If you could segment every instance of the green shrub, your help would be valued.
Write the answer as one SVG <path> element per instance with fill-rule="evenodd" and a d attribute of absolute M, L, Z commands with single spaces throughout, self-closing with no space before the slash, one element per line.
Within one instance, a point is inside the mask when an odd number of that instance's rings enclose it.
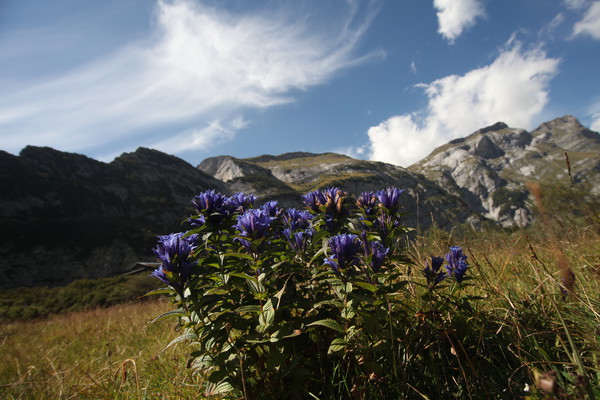
<path fill-rule="evenodd" d="M 418 266 L 408 259 L 402 245 L 409 228 L 400 224 L 399 190 L 391 188 L 374 193 L 364 193 L 353 201 L 337 187 L 309 193 L 304 198 L 309 212 L 279 209 L 271 201 L 258 209 L 251 208 L 255 198 L 238 193 L 229 199 L 211 190 L 195 197 L 198 214 L 187 221 L 193 225 L 189 232 L 162 236 L 154 251 L 163 264 L 154 274 L 170 287 L 157 293 L 169 293 L 178 308 L 163 315 L 178 317 L 185 332 L 171 344 L 186 341 L 192 346 L 190 368 L 205 377 L 205 395 L 242 396 L 246 399 L 319 398 L 465 398 L 475 395 L 481 398 L 508 398 L 522 394 L 527 371 L 519 368 L 519 360 L 513 353 L 486 346 L 487 340 L 502 341 L 498 324 L 477 306 L 481 297 L 467 294 L 465 289 L 472 286 L 467 271 L 467 258 L 459 247 L 452 247 L 445 258 L 431 257 L 424 266 Z"/>

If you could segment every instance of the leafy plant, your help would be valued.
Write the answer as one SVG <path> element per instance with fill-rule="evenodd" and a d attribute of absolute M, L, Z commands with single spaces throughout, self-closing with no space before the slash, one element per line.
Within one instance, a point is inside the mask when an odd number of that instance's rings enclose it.
<path fill-rule="evenodd" d="M 178 308 L 162 316 L 177 316 L 185 332 L 170 344 L 186 341 L 192 344 L 190 366 L 206 380 L 205 395 L 241 394 L 245 398 L 368 398 L 388 398 L 395 394 L 420 392 L 418 388 L 393 384 L 407 382 L 412 374 L 408 368 L 421 351 L 430 352 L 431 360 L 424 362 L 435 370 L 421 372 L 434 374 L 442 367 L 434 363 L 446 355 L 432 353 L 432 343 L 422 340 L 422 333 L 435 332 L 431 339 L 438 345 L 457 337 L 452 315 L 461 314 L 455 321 L 464 321 L 473 310 L 470 303 L 477 298 L 461 294 L 461 287 L 468 285 L 466 256 L 459 247 L 452 247 L 445 259 L 433 256 L 432 263 L 422 270 L 423 280 L 409 277 L 415 264 L 407 258 L 401 243 L 411 229 L 398 222 L 402 214 L 398 196 L 403 192 L 395 188 L 363 193 L 354 201 L 343 190 L 333 187 L 304 195 L 305 211 L 278 208 L 276 202 L 267 202 L 259 208 L 252 208 L 256 198 L 239 193 L 229 198 L 211 190 L 194 197 L 197 214 L 188 219 L 190 231 L 160 237 L 155 252 L 163 265 L 153 274 L 170 286 L 156 293 L 169 293 Z"/>

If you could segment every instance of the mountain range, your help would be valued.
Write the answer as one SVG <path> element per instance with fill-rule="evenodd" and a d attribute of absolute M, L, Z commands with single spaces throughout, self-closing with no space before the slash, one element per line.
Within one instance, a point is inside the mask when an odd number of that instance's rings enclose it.
<path fill-rule="evenodd" d="M 504 227 L 525 227 L 534 220 L 534 206 L 526 185 L 529 181 L 578 185 L 591 195 L 600 196 L 600 135 L 584 127 L 573 116 L 564 116 L 542 124 L 533 131 L 510 127 L 500 122 L 439 147 L 424 159 L 406 168 L 379 162 L 359 160 L 335 153 L 317 154 L 298 152 L 241 159 L 225 156 L 207 158 L 196 167 L 176 157 L 145 148 L 121 155 L 108 164 L 77 154 L 61 152 L 50 148 L 28 146 L 17 156 L 0 151 L 0 288 L 43 285 L 60 285 L 76 279 L 109 276 L 125 272 L 139 260 L 152 261 L 152 248 L 158 235 L 182 230 L 180 221 L 193 213 L 191 198 L 209 188 L 228 194 L 241 191 L 257 195 L 260 201 L 277 200 L 282 207 L 302 207 L 301 194 L 335 185 L 352 194 L 394 186 L 406 189 L 401 202 L 407 212 L 404 223 L 421 231 L 434 224 L 447 229 L 464 222 L 476 226 L 489 222 Z"/>

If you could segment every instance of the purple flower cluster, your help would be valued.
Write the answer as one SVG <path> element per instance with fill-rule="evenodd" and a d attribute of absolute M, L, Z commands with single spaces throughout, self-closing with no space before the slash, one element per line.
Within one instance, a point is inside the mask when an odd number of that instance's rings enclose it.
<path fill-rule="evenodd" d="M 201 193 L 194 197 L 192 201 L 199 215 L 192 219 L 192 225 L 201 226 L 207 223 L 217 226 L 226 218 L 236 213 L 241 214 L 252 208 L 257 196 L 251 195 L 247 195 L 242 192 L 237 193 L 228 197 L 212 189 Z"/>
<path fill-rule="evenodd" d="M 431 259 L 431 263 L 426 262 L 426 266 L 423 271 L 428 283 L 432 286 L 434 286 L 446 278 L 453 276 L 457 283 L 461 283 L 468 268 L 467 256 L 463 252 L 461 247 L 456 246 L 452 246 L 444 258 L 432 256 Z M 441 271 L 441 268 L 445 261 L 446 263 L 445 267 L 446 271 Z"/>
<path fill-rule="evenodd" d="M 323 191 L 318 190 L 307 193 L 303 198 L 306 206 L 308 210 L 316 214 L 323 214 L 326 229 L 330 232 L 334 232 L 335 230 L 336 223 L 339 222 L 339 218 L 348 214 L 348 210 L 344 205 L 347 193 L 336 187 L 330 187 Z"/>
<path fill-rule="evenodd" d="M 253 240 L 265 237 L 272 223 L 275 218 L 270 216 L 264 209 L 250 209 L 238 217 L 236 226 L 234 226 L 244 238 L 237 238 L 247 250 L 250 251 L 252 246 L 250 241 L 245 238 Z"/>
<path fill-rule="evenodd" d="M 160 267 L 150 274 L 156 277 L 165 283 L 173 287 L 178 293 L 182 294 L 185 283 L 189 280 L 194 266 L 198 264 L 191 256 L 193 251 L 196 247 L 197 235 L 184 236 L 184 233 L 174 233 L 158 237 L 159 241 L 157 245 L 153 250 L 155 254 L 162 263 Z"/>
<path fill-rule="evenodd" d="M 320 207 L 326 204 L 327 200 L 324 192 L 319 190 L 315 190 L 308 193 L 303 196 L 304 203 L 309 210 L 315 213 L 321 213 Z"/>
<path fill-rule="evenodd" d="M 291 209 L 284 210 L 281 215 L 285 227 L 282 232 L 283 236 L 288 242 L 293 250 L 297 253 L 303 253 L 313 235 L 313 231 L 311 223 L 313 216 L 310 212 L 303 210 L 298 210 L 294 208 L 289 208 Z"/>
<path fill-rule="evenodd" d="M 260 238 L 265 236 L 274 218 L 270 216 L 267 212 L 261 209 L 250 209 L 238 217 L 235 227 L 240 233 L 243 236 L 251 238 Z"/>
<path fill-rule="evenodd" d="M 310 192 L 303 196 L 304 202 L 307 208 L 315 213 L 319 213 L 323 212 L 323 207 L 326 214 L 334 215 L 335 214 L 341 214 L 343 211 L 343 202 L 347 195 L 347 193 L 336 187 L 330 187 L 323 191 L 318 190 Z"/>
<path fill-rule="evenodd" d="M 372 242 L 365 242 L 366 254 L 370 260 L 370 266 L 373 271 L 376 272 L 380 269 L 383 264 L 386 257 L 390 249 L 383 246 L 384 245 L 377 241 Z"/>
<path fill-rule="evenodd" d="M 297 253 L 303 253 L 306 249 L 309 241 L 312 237 L 312 232 L 309 230 L 294 232 L 289 228 L 285 228 L 282 233 L 283 233 L 283 237 L 287 240 L 293 250 Z"/>
<path fill-rule="evenodd" d="M 398 203 L 399 197 L 404 191 L 393 187 L 388 187 L 387 189 L 381 190 L 376 193 L 377 198 L 379 202 L 379 205 L 387 210 L 393 210 L 397 209 L 399 205 Z"/>
<path fill-rule="evenodd" d="M 447 277 L 445 272 L 440 270 L 444 262 L 444 258 L 440 257 L 432 256 L 431 259 L 431 263 L 426 262 L 426 267 L 423 271 L 428 283 L 433 286 L 437 284 Z"/>
<path fill-rule="evenodd" d="M 331 257 L 325 258 L 324 263 L 329 265 L 336 273 L 340 273 L 340 269 L 344 269 L 352 265 L 356 265 L 359 261 L 359 252 L 361 248 L 361 242 L 358 236 L 350 234 L 342 234 L 331 237 L 328 241 L 328 243 L 332 253 Z"/>
<path fill-rule="evenodd" d="M 309 211 L 298 210 L 294 208 L 289 208 L 282 214 L 282 218 L 287 227 L 292 230 L 303 229 L 309 229 L 312 218 L 313 220 L 313 216 Z"/>
<path fill-rule="evenodd" d="M 252 195 L 247 195 L 242 192 L 240 192 L 233 195 L 226 200 L 229 203 L 230 207 L 239 212 L 242 213 L 246 211 L 251 208 L 256 200 L 256 196 Z"/>
<path fill-rule="evenodd" d="M 260 208 L 262 210 L 269 216 L 273 218 L 276 218 L 281 213 L 281 209 L 279 208 L 278 207 L 278 203 L 276 200 L 272 200 L 263 204 Z"/>
<path fill-rule="evenodd" d="M 400 206 L 399 201 L 400 195 L 405 191 L 393 187 L 389 187 L 385 189 L 375 192 L 369 191 L 361 193 L 356 202 L 356 205 L 362 214 L 360 218 L 366 228 L 368 226 L 367 221 L 371 221 L 384 241 L 392 231 L 401 225 L 400 221 L 397 217 L 397 212 Z"/>
<path fill-rule="evenodd" d="M 367 216 L 374 215 L 378 205 L 378 199 L 376 193 L 368 191 L 364 192 L 357 198 L 356 205 L 359 209 L 363 211 L 364 215 Z"/>
<path fill-rule="evenodd" d="M 369 242 L 365 240 L 361 240 L 357 235 L 349 234 L 341 234 L 331 237 L 328 241 L 329 247 L 331 251 L 331 256 L 324 259 L 324 264 L 329 265 L 336 274 L 349 267 L 358 264 L 363 256 L 368 260 L 368 265 L 375 273 L 381 268 L 390 249 L 385 247 L 378 241 Z"/>
<path fill-rule="evenodd" d="M 461 247 L 455 246 L 450 247 L 450 252 L 447 253 L 445 259 L 447 263 L 446 268 L 449 276 L 454 276 L 458 283 L 462 282 L 467 269 L 468 268 L 467 257 L 463 252 Z"/>

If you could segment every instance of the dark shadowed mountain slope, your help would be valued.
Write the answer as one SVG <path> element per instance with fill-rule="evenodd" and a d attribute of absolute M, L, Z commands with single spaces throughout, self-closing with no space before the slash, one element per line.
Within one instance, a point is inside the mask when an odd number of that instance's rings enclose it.
<path fill-rule="evenodd" d="M 0 260 L 0 288 L 21 285 L 52 285 L 65 283 L 78 278 L 110 276 L 122 272 L 136 260 L 152 258 L 149 250 L 155 242 L 155 236 L 180 229 L 179 222 L 192 211 L 191 197 L 201 191 L 212 187 L 227 192 L 223 184 L 176 157 L 153 150 L 140 148 L 136 152 L 124 154 L 108 164 L 97 161 L 81 155 L 61 152 L 48 148 L 26 147 L 18 157 L 4 152 L 0 152 Z"/>

